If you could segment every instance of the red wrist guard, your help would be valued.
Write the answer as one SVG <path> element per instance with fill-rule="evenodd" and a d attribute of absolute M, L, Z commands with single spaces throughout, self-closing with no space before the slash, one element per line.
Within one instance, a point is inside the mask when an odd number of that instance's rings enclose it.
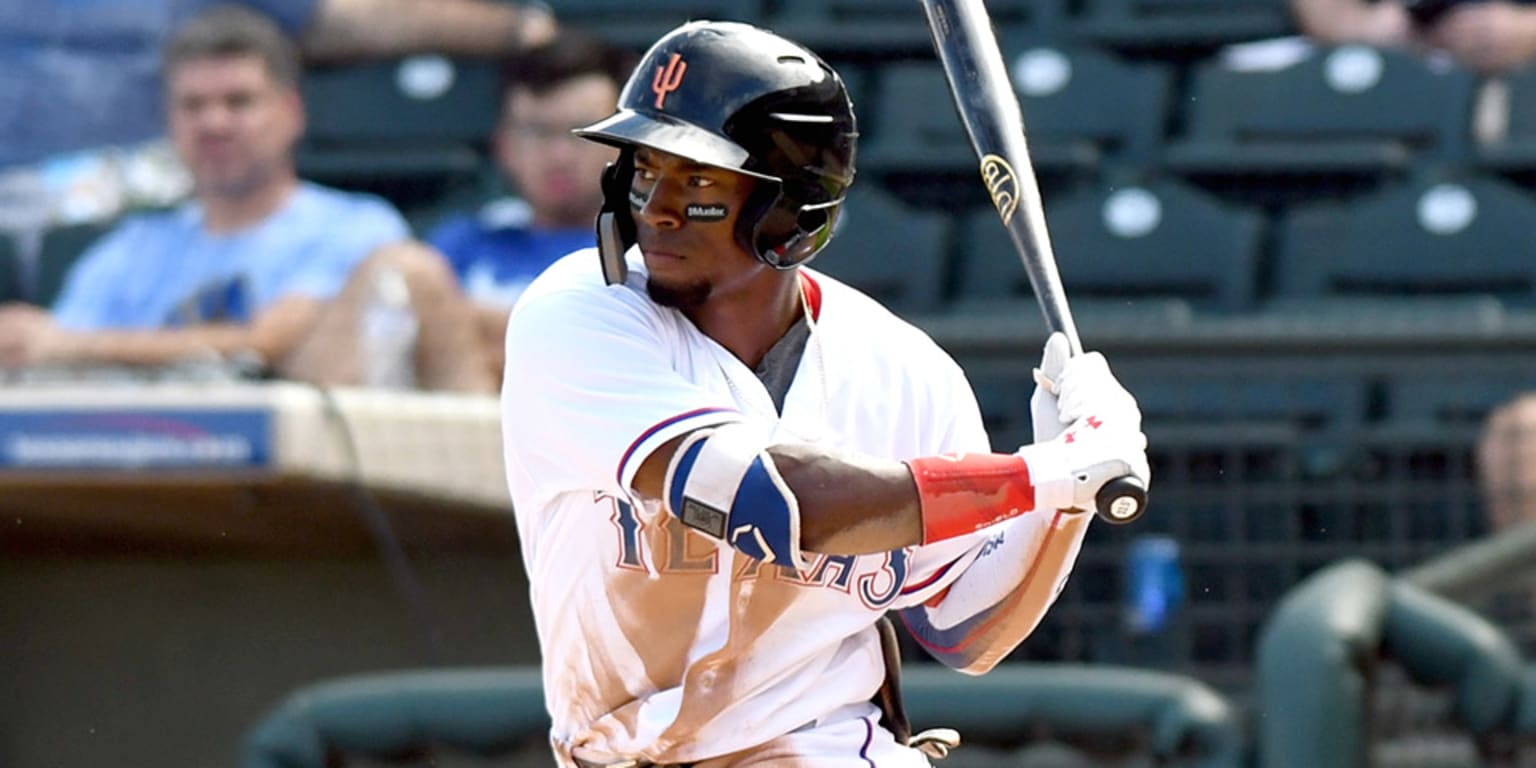
<path fill-rule="evenodd" d="M 1027 463 L 1019 454 L 951 454 L 913 459 L 907 462 L 917 486 L 924 532 L 923 543 L 927 544 L 968 534 L 1032 510 L 1035 504 L 1035 494 Z"/>

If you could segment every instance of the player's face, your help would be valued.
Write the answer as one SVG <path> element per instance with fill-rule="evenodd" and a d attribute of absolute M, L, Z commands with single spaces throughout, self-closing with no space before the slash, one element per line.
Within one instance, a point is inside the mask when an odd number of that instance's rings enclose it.
<path fill-rule="evenodd" d="M 177 64 L 167 83 L 168 124 L 177 151 L 191 173 L 200 195 L 238 196 L 258 191 L 271 181 L 291 173 L 291 151 L 303 129 L 303 110 L 298 91 L 274 80 L 260 57 L 239 55 L 226 57 L 194 59 Z"/>
<path fill-rule="evenodd" d="M 753 178 L 729 170 L 703 165 L 682 157 L 641 147 L 635 154 L 635 171 L 631 197 L 637 228 L 637 237 L 649 274 L 648 292 L 656 302 L 686 310 L 700 306 L 712 297 L 744 289 L 755 275 L 768 269 L 737 242 L 734 235 L 737 221 L 753 186 Z"/>
<path fill-rule="evenodd" d="M 617 153 L 613 148 L 573 136 L 571 129 L 596 122 L 609 114 L 618 98 L 618 87 L 604 75 L 592 74 L 571 79 L 541 93 L 515 86 L 509 91 L 502 127 L 495 145 L 502 169 L 529 204 L 536 224 L 541 226 L 590 227 L 602 203 L 601 174 Z"/>

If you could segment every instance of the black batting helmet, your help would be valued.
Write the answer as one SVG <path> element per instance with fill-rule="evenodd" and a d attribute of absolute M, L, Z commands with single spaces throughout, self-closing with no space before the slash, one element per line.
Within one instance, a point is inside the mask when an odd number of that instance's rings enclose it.
<path fill-rule="evenodd" d="M 614 213 L 626 248 L 634 239 L 629 199 L 635 147 L 643 146 L 762 179 L 739 217 L 736 235 L 739 242 L 768 265 L 784 270 L 809 260 L 827 243 L 853 175 L 857 129 L 847 90 L 835 71 L 810 50 L 765 30 L 743 23 L 699 21 L 686 24 L 665 35 L 647 52 L 620 95 L 617 113 L 575 132 L 582 137 L 621 148 L 620 158 L 604 176 L 605 210 Z"/>

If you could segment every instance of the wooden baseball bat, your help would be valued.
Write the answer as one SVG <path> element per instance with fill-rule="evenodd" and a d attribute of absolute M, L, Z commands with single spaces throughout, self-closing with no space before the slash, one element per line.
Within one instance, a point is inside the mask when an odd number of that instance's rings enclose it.
<path fill-rule="evenodd" d="M 1008 76 L 987 12 L 981 0 L 922 0 L 934 45 L 949 83 L 955 104 L 978 158 L 981 177 L 1027 273 L 1050 331 L 1064 332 L 1075 356 L 1083 350 L 1064 292 L 1049 239 L 1039 189 L 1028 152 L 1021 108 Z M 1116 524 L 1130 522 L 1146 511 L 1147 493 L 1141 480 L 1129 475 L 1108 481 L 1096 494 L 1096 510 L 1103 519 Z"/>

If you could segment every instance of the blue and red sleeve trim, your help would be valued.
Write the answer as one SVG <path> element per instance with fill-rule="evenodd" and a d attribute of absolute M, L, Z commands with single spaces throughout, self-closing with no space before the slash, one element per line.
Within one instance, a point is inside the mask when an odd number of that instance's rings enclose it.
<path fill-rule="evenodd" d="M 715 407 L 709 407 L 688 411 L 668 418 L 648 428 L 640 435 L 626 448 L 616 469 L 616 481 L 622 488 L 625 469 L 638 449 L 654 436 L 680 423 L 702 416 L 718 413 L 735 413 L 730 409 Z"/>

